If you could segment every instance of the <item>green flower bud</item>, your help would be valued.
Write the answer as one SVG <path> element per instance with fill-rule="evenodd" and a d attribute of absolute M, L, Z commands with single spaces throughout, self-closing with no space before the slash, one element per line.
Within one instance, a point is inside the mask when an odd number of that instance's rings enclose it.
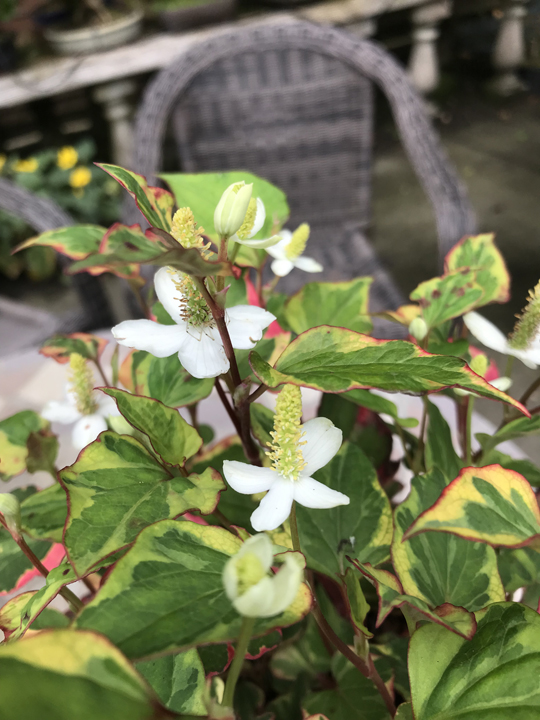
<path fill-rule="evenodd" d="M 243 181 L 230 185 L 224 192 L 215 210 L 214 217 L 214 224 L 216 232 L 223 237 L 229 237 L 233 235 L 242 227 L 250 202 L 252 196 L 253 184 L 246 185 Z"/>
<path fill-rule="evenodd" d="M 410 335 L 420 342 L 425 338 L 428 332 L 428 328 L 426 323 L 424 319 L 418 316 L 410 323 L 408 330 Z"/>

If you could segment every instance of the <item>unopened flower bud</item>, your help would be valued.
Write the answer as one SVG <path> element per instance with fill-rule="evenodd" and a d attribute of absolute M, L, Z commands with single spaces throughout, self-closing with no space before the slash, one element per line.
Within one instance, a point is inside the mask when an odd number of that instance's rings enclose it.
<path fill-rule="evenodd" d="M 428 332 L 428 328 L 426 323 L 424 319 L 418 316 L 419 317 L 414 318 L 410 324 L 408 330 L 410 335 L 418 341 L 421 342 L 426 336 Z"/>
<path fill-rule="evenodd" d="M 20 532 L 21 521 L 19 501 L 15 495 L 8 493 L 0 493 L 0 514 L 3 518 L 3 522 L 10 533 L 18 535 Z"/>
<path fill-rule="evenodd" d="M 252 194 L 253 184 L 246 185 L 244 181 L 232 184 L 228 187 L 223 194 L 215 210 L 214 217 L 214 224 L 216 232 L 223 237 L 229 237 L 235 234 L 242 226 L 248 209 Z"/>
<path fill-rule="evenodd" d="M 240 551 L 229 560 L 224 568 L 223 579 L 226 594 L 239 614 L 245 617 L 271 617 L 282 613 L 295 599 L 302 581 L 303 563 L 301 556 L 297 553 L 287 553 L 283 555 L 284 565 L 275 575 L 271 575 L 271 568 L 274 561 L 272 543 L 266 534 L 258 534 L 245 541 Z"/>

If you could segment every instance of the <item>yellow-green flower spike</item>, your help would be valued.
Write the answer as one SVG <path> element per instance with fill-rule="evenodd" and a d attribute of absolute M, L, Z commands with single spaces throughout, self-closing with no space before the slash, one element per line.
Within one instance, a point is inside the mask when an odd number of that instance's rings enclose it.
<path fill-rule="evenodd" d="M 514 349 L 519 350 L 524 350 L 528 349 L 540 330 L 540 281 L 531 292 L 530 290 L 528 302 L 517 322 L 509 339 L 509 346 Z"/>
<path fill-rule="evenodd" d="M 204 241 L 202 237 L 205 228 L 198 227 L 192 211 L 188 206 L 177 210 L 173 217 L 171 230 L 171 234 L 183 248 L 187 249 L 196 248 L 200 249 L 205 247 Z"/>
<path fill-rule="evenodd" d="M 178 279 L 178 272 L 171 270 L 172 279 L 180 295 L 180 299 L 181 317 L 192 326 L 197 327 L 206 327 L 214 323 L 212 313 L 199 289 L 194 282 L 189 276 L 185 275 Z"/>
<path fill-rule="evenodd" d="M 303 223 L 293 232 L 291 241 L 284 252 L 289 260 L 293 260 L 299 257 L 304 252 L 310 233 L 310 227 L 307 223 Z"/>
<path fill-rule="evenodd" d="M 82 415 L 89 415 L 95 413 L 97 409 L 97 403 L 94 397 L 94 378 L 85 358 L 76 352 L 70 355 L 70 387 L 76 399 L 76 404 L 77 408 Z"/>
<path fill-rule="evenodd" d="M 243 223 L 237 232 L 237 234 L 240 239 L 244 239 L 248 238 L 253 228 L 255 221 L 257 210 L 257 202 L 255 198 L 251 198 L 248 207 Z"/>
<path fill-rule="evenodd" d="M 236 568 L 238 588 L 238 595 L 242 595 L 266 576 L 266 571 L 259 557 L 254 553 L 248 552 L 238 559 L 236 563 Z"/>
<path fill-rule="evenodd" d="M 306 443 L 302 441 L 303 434 L 300 427 L 302 411 L 301 391 L 297 385 L 288 384 L 284 386 L 277 399 L 276 406 L 276 413 L 274 419 L 274 428 L 271 434 L 273 441 L 267 454 L 271 459 L 274 469 L 284 477 L 292 481 L 297 480 L 301 471 L 305 466 L 301 447 Z"/>

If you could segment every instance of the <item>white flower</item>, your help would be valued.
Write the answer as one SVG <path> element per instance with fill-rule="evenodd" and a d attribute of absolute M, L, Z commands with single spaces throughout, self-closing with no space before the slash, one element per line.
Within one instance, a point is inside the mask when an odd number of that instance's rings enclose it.
<path fill-rule="evenodd" d="M 500 353 L 516 357 L 528 367 L 534 369 L 540 366 L 540 338 L 536 337 L 529 348 L 525 350 L 518 350 L 511 347 L 506 336 L 492 323 L 476 312 L 469 312 L 463 316 L 464 323 L 472 335 L 484 345 L 489 348 Z"/>
<path fill-rule="evenodd" d="M 200 378 L 216 377 L 229 371 L 229 364 L 218 329 L 204 300 L 199 294 L 189 277 L 164 266 L 156 273 L 154 281 L 157 296 L 175 324 L 171 325 L 162 325 L 149 320 L 127 320 L 112 328 L 112 334 L 121 345 L 146 351 L 157 357 L 163 358 L 177 353 L 181 364 L 193 377 Z M 263 330 L 275 320 L 275 316 L 261 308 L 241 305 L 226 310 L 225 318 L 233 349 L 251 349 L 262 338 Z"/>
<path fill-rule="evenodd" d="M 252 526 L 256 531 L 272 530 L 278 527 L 289 517 L 293 500 L 308 508 L 323 509 L 349 504 L 350 500 L 347 496 L 313 479 L 311 475 L 324 466 L 336 455 L 342 443 L 342 431 L 334 426 L 330 420 L 320 417 L 309 421 L 300 427 L 301 434 L 303 466 L 296 479 L 291 479 L 274 468 L 258 467 L 235 461 L 224 461 L 223 472 L 228 483 L 236 491 L 242 494 L 251 494 L 268 491 L 251 517 Z"/>
<path fill-rule="evenodd" d="M 315 273 L 320 272 L 324 269 L 318 262 L 311 258 L 302 255 L 309 235 L 309 227 L 304 223 L 293 233 L 287 230 L 280 230 L 281 241 L 271 247 L 267 247 L 267 251 L 274 259 L 271 265 L 272 272 L 279 277 L 283 277 L 289 274 L 295 267 L 309 273 Z"/>
<path fill-rule="evenodd" d="M 41 413 L 42 417 L 51 422 L 57 422 L 68 425 L 74 423 L 72 434 L 72 445 L 78 452 L 96 439 L 100 433 L 108 429 L 106 418 L 110 416 L 118 416 L 119 412 L 115 402 L 112 398 L 100 392 L 94 391 L 94 399 L 96 407 L 95 412 L 88 414 L 82 414 L 78 408 L 76 395 L 68 388 L 66 392 L 66 398 L 65 402 L 51 401 L 46 404 Z"/>
<path fill-rule="evenodd" d="M 215 210 L 214 217 L 214 224 L 216 232 L 223 237 L 229 237 L 235 234 L 239 230 L 243 223 L 252 196 L 253 184 L 246 185 L 244 180 L 230 185 L 224 192 Z"/>
<path fill-rule="evenodd" d="M 298 553 L 288 552 L 281 555 L 284 563 L 280 570 L 274 575 L 269 574 L 274 561 L 272 543 L 267 535 L 258 534 L 245 541 L 239 552 L 228 560 L 223 572 L 223 581 L 226 594 L 239 614 L 246 617 L 271 617 L 281 613 L 288 608 L 295 599 L 303 577 L 303 559 Z"/>
<path fill-rule="evenodd" d="M 261 198 L 252 199 L 250 202 L 252 204 L 253 216 L 248 218 L 249 210 L 246 216 L 246 228 L 241 227 L 235 235 L 231 236 L 230 241 L 239 243 L 248 247 L 258 249 L 263 249 L 277 244 L 281 238 L 280 234 L 269 238 L 259 239 L 252 239 L 263 227 L 266 217 L 266 212 L 264 204 Z"/>

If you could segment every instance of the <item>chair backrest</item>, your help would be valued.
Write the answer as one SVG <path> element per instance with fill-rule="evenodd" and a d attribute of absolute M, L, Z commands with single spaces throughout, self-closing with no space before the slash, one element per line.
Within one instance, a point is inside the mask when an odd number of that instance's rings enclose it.
<path fill-rule="evenodd" d="M 0 178 L 0 208 L 23 220 L 35 230 L 40 233 L 62 227 L 70 226 L 74 224 L 72 217 L 53 201 L 38 196 L 4 178 Z M 77 330 L 94 329 L 108 326 L 112 320 L 107 298 L 98 279 L 85 273 L 73 275 L 73 284 L 78 295 L 83 312 L 71 315 L 60 329 L 64 332 L 72 332 Z M 65 258 L 60 254 L 60 261 L 62 265 L 66 265 Z"/>
<path fill-rule="evenodd" d="M 445 155 L 418 96 L 400 65 L 377 43 L 356 38 L 344 32 L 301 22 L 255 24 L 215 35 L 192 47 L 154 78 L 147 88 L 137 116 L 134 169 L 154 182 L 161 166 L 162 148 L 169 120 L 173 122 L 182 170 L 190 172 L 207 170 L 246 169 L 266 177 L 287 191 L 292 211 L 290 227 L 306 219 L 313 225 L 309 253 L 324 260 L 328 269 L 332 245 L 344 242 L 343 228 L 365 229 L 369 222 L 373 102 L 371 83 L 377 84 L 389 100 L 404 147 L 419 179 L 435 210 L 441 258 L 463 236 L 475 231 L 474 216 L 465 191 Z M 344 277 L 362 273 L 362 268 L 342 266 L 336 271 Z M 137 222 L 132 208 L 125 219 Z"/>

